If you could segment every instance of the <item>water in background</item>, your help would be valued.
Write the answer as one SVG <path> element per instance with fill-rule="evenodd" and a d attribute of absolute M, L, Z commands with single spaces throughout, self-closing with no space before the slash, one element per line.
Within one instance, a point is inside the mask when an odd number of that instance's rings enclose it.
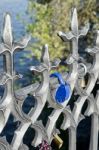
<path fill-rule="evenodd" d="M 0 3 L 0 38 L 0 43 L 1 41 L 2 32 L 3 26 L 4 16 L 6 12 L 10 13 L 10 14 L 12 18 L 12 23 L 14 39 L 17 41 L 18 40 L 24 35 L 26 34 L 25 25 L 22 23 L 22 19 L 23 20 L 27 22 L 30 22 L 29 17 L 26 12 L 27 11 L 28 1 L 29 0 L 1 0 Z M 23 75 L 23 78 L 19 80 L 16 82 L 16 86 L 25 86 L 31 83 L 32 79 L 32 77 L 28 74 L 31 74 L 29 70 L 29 67 L 34 64 L 35 64 L 35 61 L 32 56 L 32 51 L 27 49 L 17 52 L 15 52 L 14 57 L 15 71 Z M 7 141 L 10 142 L 11 142 L 12 138 L 14 134 L 14 132 L 17 127 L 17 122 L 14 122 L 13 120 L 13 116 L 11 115 L 1 135 L 2 136 L 6 135 Z M 24 106 L 24 110 L 27 111 L 33 104 L 33 99 L 32 101 L 31 97 L 28 97 L 28 99 Z M 4 57 L 0 56 L 0 72 L 3 71 L 3 58 Z M 4 90 L 1 86 L 0 88 L 0 96 L 2 96 L 4 91 Z M 18 18 L 19 14 L 21 16 L 21 20 L 19 19 Z M 30 141 L 30 138 L 28 138 L 28 141 Z M 19 85 L 20 84 L 22 85 Z"/>
<path fill-rule="evenodd" d="M 11 14 L 12 18 L 12 23 L 15 35 L 15 36 L 19 37 L 24 34 L 25 30 L 24 25 L 17 19 L 17 15 L 20 15 L 21 13 L 22 18 L 26 20 L 27 19 L 29 18 L 25 15 L 27 14 L 25 13 L 27 8 L 28 2 L 27 0 L 1 0 L 0 3 L 0 29 L 2 28 L 3 22 L 3 18 L 5 13 L 7 12 Z"/>
<path fill-rule="evenodd" d="M 1 33 L 2 33 L 3 26 L 4 16 L 6 12 L 10 13 L 10 14 L 12 18 L 12 23 L 14 39 L 17 40 L 19 40 L 22 36 L 26 34 L 26 31 L 25 26 L 22 22 L 23 19 L 25 22 L 29 22 L 30 21 L 29 18 L 28 14 L 26 13 L 28 4 L 28 0 L 1 0 L 0 3 L 0 32 L 1 30 L 0 35 L 0 39 L 2 35 Z M 29 72 L 29 68 L 34 62 L 33 58 L 32 57 L 32 51 L 26 49 L 22 51 L 20 51 L 15 53 L 15 57 L 13 58 L 15 58 L 14 63 L 15 61 L 15 70 L 20 73 L 23 74 L 23 79 L 19 81 L 21 82 L 19 83 L 25 84 L 22 86 L 29 84 L 30 82 L 30 78 L 27 74 L 26 76 L 26 71 L 27 73 Z M 3 62 L 2 55 L 0 58 L 0 70 L 2 70 L 3 64 L 2 60 Z M 21 16 L 21 20 L 17 18 L 19 17 L 17 16 Z"/>

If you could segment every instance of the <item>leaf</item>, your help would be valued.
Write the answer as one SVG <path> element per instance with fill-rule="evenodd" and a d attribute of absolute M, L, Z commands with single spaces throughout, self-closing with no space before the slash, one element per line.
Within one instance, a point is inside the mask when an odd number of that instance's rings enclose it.
<path fill-rule="evenodd" d="M 48 49 L 48 45 L 46 44 L 45 46 L 44 44 L 43 51 L 41 59 L 44 63 L 45 64 L 49 67 L 48 68 L 50 67 L 50 61 Z"/>
<path fill-rule="evenodd" d="M 30 69 L 31 71 L 42 72 L 46 69 L 48 68 L 43 64 L 41 62 L 41 65 L 37 66 L 31 66 Z"/>
<path fill-rule="evenodd" d="M 79 35 L 78 34 L 78 23 L 77 10 L 78 9 L 74 8 L 72 17 L 71 26 L 72 31 L 75 36 Z"/>
<path fill-rule="evenodd" d="M 79 36 L 84 36 L 88 33 L 89 27 L 89 23 L 87 24 L 86 25 L 83 29 L 79 31 Z"/>
<path fill-rule="evenodd" d="M 73 32 L 64 33 L 60 31 L 58 34 L 60 38 L 61 36 L 61 39 L 65 42 L 68 40 L 70 40 L 75 36 L 71 33 Z"/>
<path fill-rule="evenodd" d="M 29 35 L 27 35 L 21 39 L 20 42 L 16 43 L 18 42 L 14 43 L 14 50 L 17 49 L 22 49 L 26 47 L 31 38 L 31 36 Z"/>
<path fill-rule="evenodd" d="M 11 22 L 11 18 L 9 14 L 7 13 L 5 16 L 4 26 L 3 33 L 3 37 L 4 43 L 10 47 L 12 46 L 13 39 L 12 32 Z"/>

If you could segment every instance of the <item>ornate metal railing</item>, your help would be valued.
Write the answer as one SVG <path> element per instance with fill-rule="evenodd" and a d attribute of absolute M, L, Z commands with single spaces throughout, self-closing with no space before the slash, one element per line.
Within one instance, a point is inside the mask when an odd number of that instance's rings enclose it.
<path fill-rule="evenodd" d="M 92 61 L 89 65 L 83 61 L 82 57 L 78 53 L 78 41 L 81 36 L 85 36 L 88 32 L 89 26 L 88 24 L 81 30 L 78 29 L 78 23 L 76 7 L 73 12 L 71 23 L 71 31 L 68 33 L 59 32 L 59 35 L 64 42 L 68 40 L 72 42 L 72 51 L 70 55 L 67 59 L 67 64 L 71 67 L 70 72 L 62 74 L 55 73 L 50 76 L 50 70 L 58 66 L 60 62 L 57 58 L 52 64 L 49 57 L 48 48 L 47 44 L 44 46 L 43 51 L 41 62 L 38 66 L 31 66 L 29 70 L 37 72 L 41 74 L 43 78 L 41 83 L 32 84 L 16 91 L 14 89 L 14 82 L 22 75 L 16 74 L 14 66 L 14 51 L 21 50 L 26 47 L 30 39 L 30 36 L 26 36 L 19 42 L 14 42 L 13 36 L 12 34 L 11 19 L 9 14 L 6 14 L 4 24 L 2 43 L 0 45 L 0 55 L 3 55 L 3 60 L 4 72 L 0 76 L 0 85 L 4 85 L 5 88 L 3 97 L 1 97 L 0 102 L 0 132 L 1 134 L 7 122 L 11 113 L 13 115 L 15 120 L 20 122 L 18 127 L 15 132 L 12 140 L 10 145 L 4 137 L 0 136 L 0 150 L 25 150 L 29 149 L 27 145 L 23 144 L 23 139 L 25 134 L 29 127 L 33 128 L 36 133 L 32 143 L 31 144 L 36 148 L 41 142 L 45 141 L 50 145 L 54 138 L 58 139 L 59 130 L 56 127 L 56 123 L 60 115 L 63 114 L 64 118 L 60 128 L 64 130 L 69 129 L 69 150 L 76 150 L 76 138 L 77 128 L 81 120 L 84 119 L 84 116 L 91 116 L 91 133 L 89 150 L 98 150 L 98 146 L 99 116 L 99 93 L 97 90 L 95 98 L 92 93 L 92 92 L 98 80 L 99 70 L 99 30 L 97 33 L 96 45 L 91 49 L 86 49 L 86 52 L 92 55 Z M 47 103 L 49 107 L 53 108 L 51 115 L 48 118 L 46 125 L 44 126 L 41 120 L 39 122 L 37 117 L 39 117 L 46 103 Z M 29 93 L 35 98 L 35 106 L 31 108 L 28 114 L 24 112 L 22 107 L 25 100 Z M 75 96 L 76 93 L 77 98 L 72 110 L 67 103 L 70 101 L 71 96 Z M 84 88 L 81 85 L 81 80 L 83 80 L 87 73 L 87 77 L 88 75 L 87 83 Z M 83 105 L 88 100 L 88 105 L 84 115 L 81 113 Z M 59 138 L 61 144 L 63 142 Z"/>

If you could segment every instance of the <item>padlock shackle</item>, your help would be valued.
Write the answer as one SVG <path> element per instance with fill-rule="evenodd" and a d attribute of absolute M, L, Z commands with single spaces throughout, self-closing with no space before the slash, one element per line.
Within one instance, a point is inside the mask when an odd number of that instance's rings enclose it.
<path fill-rule="evenodd" d="M 56 77 L 58 79 L 59 83 L 64 85 L 65 83 L 61 74 L 57 72 L 54 73 L 49 76 L 52 77 Z"/>

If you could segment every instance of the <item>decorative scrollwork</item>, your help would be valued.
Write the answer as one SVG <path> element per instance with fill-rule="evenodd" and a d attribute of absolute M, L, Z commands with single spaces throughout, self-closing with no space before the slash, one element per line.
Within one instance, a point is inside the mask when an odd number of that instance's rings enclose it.
<path fill-rule="evenodd" d="M 81 36 L 85 36 L 87 33 L 89 28 L 89 24 L 80 30 L 78 28 L 78 24 L 77 11 L 75 7 L 72 15 L 71 26 L 71 31 L 67 33 L 59 32 L 59 37 L 65 42 L 72 40 L 72 50 L 66 61 L 70 67 L 70 71 L 67 73 L 62 73 L 61 77 L 64 82 L 64 90 L 66 93 L 66 87 L 65 83 L 69 85 L 70 89 L 70 96 L 66 101 L 66 95 L 62 102 L 63 103 L 58 103 L 55 99 L 55 91 L 59 84 L 58 80 L 54 77 L 50 78 L 50 71 L 55 68 L 60 64 L 60 60 L 58 58 L 51 63 L 48 50 L 48 46 L 47 44 L 43 47 L 41 59 L 39 65 L 35 66 L 30 66 L 31 73 L 36 72 L 42 76 L 41 82 L 36 82 L 35 84 L 31 84 L 25 87 L 18 90 L 14 91 L 14 81 L 23 76 L 16 73 L 14 66 L 14 58 L 13 56 L 15 51 L 19 50 L 23 50 L 27 45 L 30 39 L 30 35 L 27 35 L 18 42 L 14 42 L 12 32 L 11 22 L 11 18 L 9 14 L 6 14 L 4 23 L 3 36 L 3 40 L 0 46 L 0 55 L 3 55 L 4 68 L 4 72 L 0 72 L 0 85 L 4 85 L 4 95 L 0 99 L 0 132 L 1 134 L 9 118 L 10 114 L 12 114 L 15 120 L 20 122 L 18 127 L 15 131 L 10 145 L 4 137 L 0 137 L 0 150 L 29 150 L 29 147 L 23 143 L 23 139 L 25 134 L 29 127 L 33 128 L 35 131 L 35 136 L 31 145 L 36 147 L 44 141 L 47 141 L 48 144 L 50 144 L 56 135 L 60 133 L 59 129 L 56 128 L 56 123 L 62 113 L 63 115 L 63 121 L 60 127 L 63 130 L 69 129 L 69 150 L 76 150 L 76 130 L 81 120 L 85 118 L 85 116 L 91 116 L 92 120 L 91 134 L 89 150 L 97 150 L 98 141 L 99 121 L 99 91 L 95 97 L 93 96 L 92 92 L 99 78 L 99 31 L 97 32 L 97 36 L 96 43 L 95 47 L 91 49 L 89 48 L 86 49 L 87 53 L 93 57 L 93 61 L 89 66 L 83 59 L 78 52 L 78 41 Z M 35 104 L 27 114 L 23 111 L 22 107 L 25 100 L 28 96 L 28 94 L 31 94 L 35 100 Z M 48 104 L 48 108 L 50 107 L 52 110 L 51 114 L 48 116 L 46 125 L 43 125 L 43 121 L 39 120 L 39 118 L 46 104 Z M 69 105 L 71 98 L 76 93 L 78 97 L 76 101 L 74 102 L 74 106 L 72 110 Z M 86 74 L 88 75 L 88 82 L 84 89 L 82 87 L 79 81 L 85 78 Z M 86 101 L 88 101 L 88 106 L 83 116 L 81 112 L 83 106 Z M 62 89 L 57 92 L 63 91 Z"/>

